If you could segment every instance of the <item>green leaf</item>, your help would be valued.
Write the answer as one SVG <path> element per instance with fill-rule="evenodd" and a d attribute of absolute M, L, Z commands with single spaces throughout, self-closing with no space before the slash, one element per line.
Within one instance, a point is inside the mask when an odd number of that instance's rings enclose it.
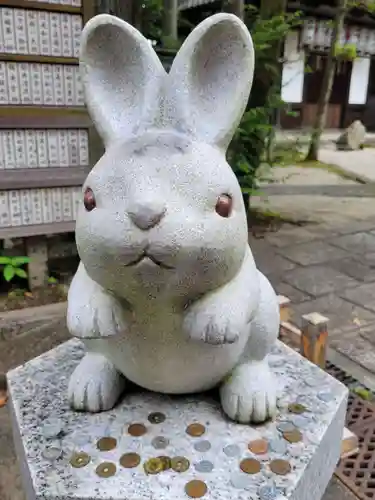
<path fill-rule="evenodd" d="M 0 256 L 0 265 L 6 265 L 11 263 L 11 258 L 6 256 Z"/>
<path fill-rule="evenodd" d="M 14 278 L 15 274 L 15 270 L 10 264 L 6 265 L 3 271 L 3 275 L 6 281 L 9 282 Z"/>
<path fill-rule="evenodd" d="M 17 267 L 21 265 L 27 264 L 30 262 L 30 258 L 25 256 L 19 256 L 17 257 L 13 257 L 11 260 L 11 265 L 15 267 Z"/>
<path fill-rule="evenodd" d="M 21 268 L 17 268 L 17 267 L 13 270 L 15 271 L 15 275 L 21 278 L 25 278 L 26 280 L 27 276 L 27 272 L 23 269 Z"/>

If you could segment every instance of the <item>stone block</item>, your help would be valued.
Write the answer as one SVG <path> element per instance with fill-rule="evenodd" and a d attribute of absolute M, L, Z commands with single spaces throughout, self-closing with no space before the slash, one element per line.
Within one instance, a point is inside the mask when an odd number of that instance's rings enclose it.
<path fill-rule="evenodd" d="M 355 120 L 350 126 L 346 128 L 344 132 L 340 135 L 336 142 L 337 150 L 347 150 L 351 151 L 360 149 L 363 144 L 364 144 L 366 136 L 366 129 L 360 120 Z"/>
<path fill-rule="evenodd" d="M 73 412 L 69 407 L 66 395 L 69 376 L 82 357 L 84 352 L 80 341 L 72 340 L 8 373 L 11 412 L 18 455 L 27 499 L 70 500 L 180 500 L 187 499 L 186 485 L 197 480 L 195 494 L 203 482 L 207 489 L 206 498 L 225 500 L 234 499 L 321 500 L 339 459 L 347 405 L 347 389 L 339 382 L 281 343 L 276 343 L 269 357 L 270 365 L 279 383 L 278 414 L 276 420 L 255 426 L 237 424 L 225 418 L 215 394 L 175 397 L 136 391 L 127 394 L 113 410 L 99 414 Z M 189 462 L 189 468 L 182 473 L 171 469 L 155 474 L 145 474 L 144 463 L 150 459 L 160 456 L 185 457 Z M 121 457 L 127 453 L 135 453 L 141 458 L 132 469 L 121 466 Z M 200 423 L 203 429 L 194 437 L 185 432 L 191 423 Z M 142 423 L 144 434 L 130 436 L 129 425 Z M 253 459 L 246 463 L 255 474 L 242 472 L 240 465 L 244 459 Z M 105 440 L 107 452 L 98 450 L 98 441 L 104 437 L 113 439 Z M 166 418 L 153 419 L 149 416 L 154 412 L 161 412 Z M 82 453 L 80 462 L 73 460 L 77 453 Z M 290 437 L 287 430 L 295 430 Z M 259 448 L 259 439 L 264 440 Z"/>

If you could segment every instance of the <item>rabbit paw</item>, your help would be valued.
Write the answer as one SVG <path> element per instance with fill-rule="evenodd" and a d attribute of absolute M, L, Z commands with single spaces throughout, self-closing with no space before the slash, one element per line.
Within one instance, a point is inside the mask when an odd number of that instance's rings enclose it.
<path fill-rule="evenodd" d="M 125 379 L 105 357 L 99 354 L 89 353 L 88 352 L 74 371 L 70 379 L 68 391 L 68 395 L 70 404 L 73 409 L 79 411 L 87 411 L 93 413 L 109 410 L 115 405 L 125 386 Z"/>
<path fill-rule="evenodd" d="M 254 423 L 262 423 L 275 417 L 277 409 L 277 394 L 275 386 L 276 382 L 272 374 L 266 361 L 247 363 L 237 367 L 229 378 L 222 386 L 220 390 L 221 401 L 224 412 L 233 420 L 243 424 Z"/>
<path fill-rule="evenodd" d="M 74 296 L 69 298 L 67 320 L 68 328 L 72 336 L 80 338 L 97 338 L 114 336 L 126 330 L 127 328 L 123 309 L 114 297 L 100 292 L 99 292 L 89 300 L 82 304 L 82 298 L 80 297 L 81 301 Z"/>
<path fill-rule="evenodd" d="M 221 303 L 209 303 L 203 300 L 195 303 L 189 308 L 184 319 L 184 329 L 189 334 L 190 340 L 199 341 L 213 345 L 232 344 L 238 341 L 241 334 L 246 328 L 246 321 L 242 321 L 241 315 L 236 314 L 236 310 L 232 310 Z"/>

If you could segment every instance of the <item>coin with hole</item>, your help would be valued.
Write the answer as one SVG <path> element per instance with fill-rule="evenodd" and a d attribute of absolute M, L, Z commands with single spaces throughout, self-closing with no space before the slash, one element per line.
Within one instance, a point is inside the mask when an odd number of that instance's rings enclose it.
<path fill-rule="evenodd" d="M 133 468 L 137 467 L 140 463 L 141 461 L 141 457 L 136 453 L 131 452 L 129 453 L 123 454 L 120 458 L 120 465 L 125 468 Z"/>
<path fill-rule="evenodd" d="M 146 434 L 147 430 L 146 426 L 143 424 L 139 423 L 135 423 L 128 426 L 128 432 L 131 436 L 136 437 L 140 437 Z"/>
<path fill-rule="evenodd" d="M 77 468 L 82 468 L 86 466 L 90 463 L 91 459 L 91 458 L 87 453 L 81 452 L 80 452 L 73 454 L 73 455 L 70 460 L 70 463 L 72 467 Z"/>
<path fill-rule="evenodd" d="M 116 473 L 116 465 L 110 462 L 104 462 L 97 466 L 97 467 L 95 471 L 98 476 L 102 478 L 108 478 L 114 476 Z"/>
<path fill-rule="evenodd" d="M 291 413 L 298 414 L 302 414 L 306 412 L 307 410 L 306 406 L 300 403 L 292 403 L 288 405 L 288 411 Z"/>
<path fill-rule="evenodd" d="M 228 445 L 223 448 L 223 451 L 225 455 L 231 458 L 239 456 L 241 453 L 240 447 L 238 445 L 232 444 L 233 445 Z"/>
<path fill-rule="evenodd" d="M 272 472 L 278 475 L 284 476 L 290 473 L 291 471 L 291 466 L 289 462 L 285 460 L 277 459 L 273 460 L 270 464 L 270 468 Z"/>
<path fill-rule="evenodd" d="M 147 475 L 154 475 L 158 474 L 163 471 L 163 463 L 161 459 L 159 458 L 151 458 L 145 462 L 144 465 L 144 469 Z"/>
<path fill-rule="evenodd" d="M 191 498 L 201 498 L 206 494 L 208 490 L 207 486 L 203 481 L 197 480 L 193 480 L 186 484 L 185 489 L 186 494 Z"/>
<path fill-rule="evenodd" d="M 203 453 L 208 452 L 211 448 L 211 443 L 205 439 L 194 444 L 194 449 L 199 452 Z"/>
<path fill-rule="evenodd" d="M 254 459 L 249 458 L 241 461 L 240 466 L 240 468 L 244 473 L 249 474 L 256 474 L 260 472 L 261 470 L 261 465 L 259 461 Z"/>
<path fill-rule="evenodd" d="M 284 432 L 283 435 L 284 439 L 287 441 L 292 444 L 300 442 L 303 440 L 303 437 L 300 431 L 296 429 L 295 430 L 288 432 Z"/>
<path fill-rule="evenodd" d="M 117 440 L 115 438 L 109 437 L 103 437 L 98 440 L 97 445 L 98 450 L 103 451 L 110 451 L 116 448 L 117 444 Z"/>
<path fill-rule="evenodd" d="M 161 461 L 163 467 L 163 471 L 165 471 L 171 469 L 171 458 L 167 456 L 158 456 L 160 457 L 156 457 Z"/>
<path fill-rule="evenodd" d="M 296 428 L 294 424 L 292 422 L 288 421 L 282 421 L 277 424 L 277 429 L 281 432 L 288 432 L 292 431 Z"/>
<path fill-rule="evenodd" d="M 195 468 L 197 472 L 204 473 L 209 473 L 213 471 L 214 467 L 213 463 L 207 460 L 202 460 L 194 465 Z"/>
<path fill-rule="evenodd" d="M 167 448 L 169 444 L 169 440 L 166 438 L 162 436 L 158 436 L 154 438 L 151 443 L 154 448 L 157 449 L 163 449 Z"/>
<path fill-rule="evenodd" d="M 268 449 L 268 441 L 267 441 L 263 439 L 258 439 L 260 440 L 255 440 L 249 443 L 248 447 L 251 452 L 256 455 L 263 455 L 267 453 Z"/>
<path fill-rule="evenodd" d="M 188 459 L 184 457 L 173 457 L 171 460 L 171 468 L 176 472 L 181 473 L 185 472 L 189 469 L 190 465 L 190 463 Z"/>
<path fill-rule="evenodd" d="M 204 428 L 206 427 L 201 424 L 197 423 L 192 423 L 194 424 L 189 425 L 186 430 L 187 434 L 193 437 L 200 437 L 204 434 L 206 429 Z"/>
<path fill-rule="evenodd" d="M 166 420 L 166 416 L 163 413 L 159 412 L 152 412 L 148 417 L 149 422 L 153 424 L 158 424 L 162 423 Z"/>

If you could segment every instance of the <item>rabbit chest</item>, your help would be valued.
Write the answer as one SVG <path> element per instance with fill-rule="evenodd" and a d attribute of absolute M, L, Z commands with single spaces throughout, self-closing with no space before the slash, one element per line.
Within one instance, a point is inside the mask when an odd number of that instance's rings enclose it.
<path fill-rule="evenodd" d="M 183 329 L 183 315 L 178 313 L 167 307 L 160 308 L 155 306 L 134 314 L 127 331 L 118 336 L 92 340 L 84 340 L 88 348 L 104 354 L 128 380 L 146 389 L 164 393 L 179 394 L 203 391 L 215 387 L 236 365 L 246 345 L 246 338 L 240 339 L 237 343 L 229 345 L 214 346 L 198 341 L 191 340 Z"/>

